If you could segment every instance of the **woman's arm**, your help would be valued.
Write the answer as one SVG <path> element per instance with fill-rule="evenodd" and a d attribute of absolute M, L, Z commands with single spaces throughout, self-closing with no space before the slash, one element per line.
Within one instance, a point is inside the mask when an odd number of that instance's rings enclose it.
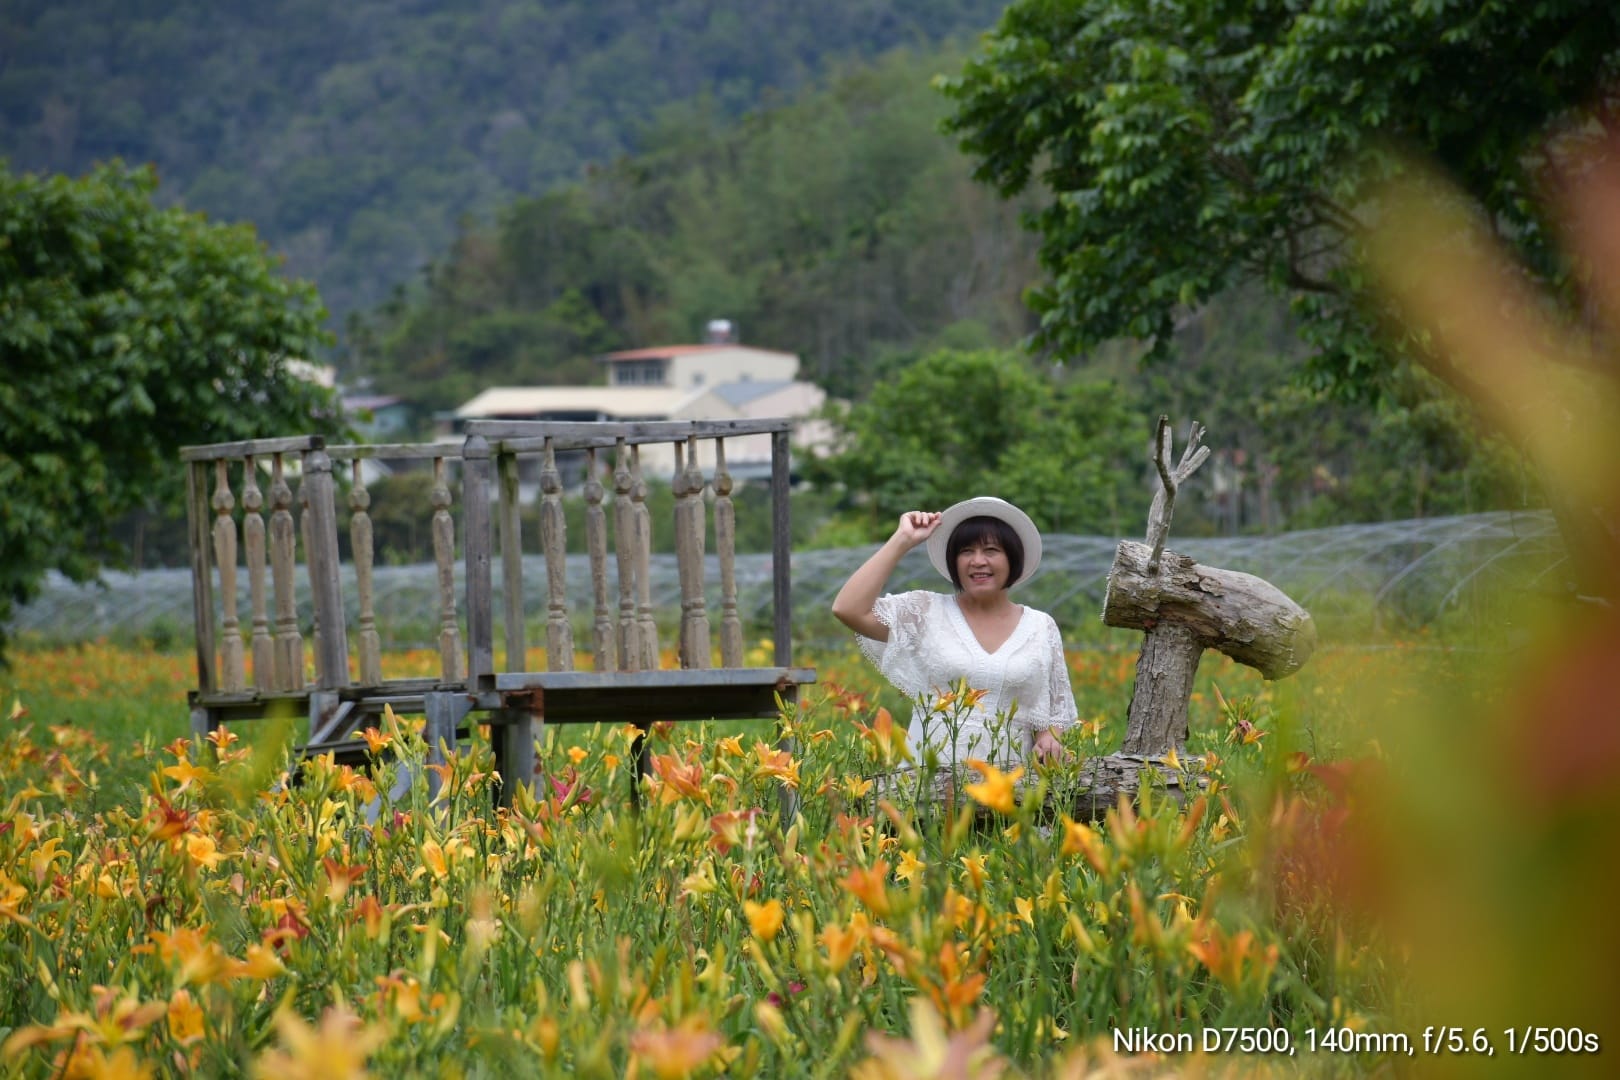
<path fill-rule="evenodd" d="M 873 640 L 887 642 L 889 634 L 888 629 L 875 615 L 873 609 L 889 577 L 902 557 L 913 548 L 927 539 L 939 525 L 939 512 L 912 511 L 903 514 L 893 535 L 860 567 L 853 573 L 834 599 L 832 611 L 836 618 L 858 633 Z"/>

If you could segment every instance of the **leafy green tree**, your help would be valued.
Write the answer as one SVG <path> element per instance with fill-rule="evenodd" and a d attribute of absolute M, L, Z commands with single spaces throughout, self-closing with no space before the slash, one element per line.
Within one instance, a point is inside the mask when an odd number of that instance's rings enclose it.
<path fill-rule="evenodd" d="M 1054 380 L 1033 370 L 1026 359 L 1012 352 L 938 350 L 874 387 L 868 397 L 836 418 L 842 441 L 838 454 L 811 465 L 817 479 L 839 481 L 859 501 L 875 535 L 907 509 L 942 508 L 972 494 L 996 494 L 1020 504 L 1042 528 L 1073 532 L 1118 532 L 1121 506 L 1128 506 L 1140 469 L 1134 461 L 1147 436 L 1124 394 L 1111 383 Z"/>
<path fill-rule="evenodd" d="M 113 521 L 127 511 L 177 502 L 184 480 L 177 456 L 179 446 L 333 428 L 338 422 L 330 392 L 289 372 L 288 360 L 308 357 L 325 342 L 324 311 L 312 286 L 284 279 L 250 227 L 211 225 L 200 215 L 154 207 L 155 172 L 114 163 L 79 179 L 18 174 L 0 166 L 0 463 L 0 627 L 16 604 L 29 600 L 48 568 L 84 581 L 121 554 L 111 535 Z"/>
<path fill-rule="evenodd" d="M 1607 0 L 1437 2 L 1302 0 L 1016 0 L 961 76 L 941 83 L 955 107 L 946 126 L 977 161 L 977 175 L 1010 196 L 1037 184 L 1049 198 L 1028 221 L 1041 234 L 1041 259 L 1051 279 L 1032 293 L 1043 346 L 1073 356 L 1119 336 L 1142 339 L 1163 356 L 1179 314 L 1243 281 L 1256 281 L 1291 299 L 1313 353 L 1309 364 L 1319 384 L 1372 393 L 1410 344 L 1378 335 L 1380 309 L 1357 268 L 1358 247 L 1378 217 L 1376 186 L 1402 167 L 1383 147 L 1403 144 L 1433 156 L 1479 202 L 1526 268 L 1558 286 L 1568 271 L 1552 250 L 1533 193 L 1559 166 L 1559 145 L 1543 149 L 1548 127 L 1590 104 L 1598 121 L 1613 125 L 1615 98 L 1593 101 L 1620 59 L 1620 8 Z"/>

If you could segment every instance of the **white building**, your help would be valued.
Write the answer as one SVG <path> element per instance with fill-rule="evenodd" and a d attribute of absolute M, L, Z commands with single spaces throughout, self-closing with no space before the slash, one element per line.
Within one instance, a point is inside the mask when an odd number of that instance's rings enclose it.
<path fill-rule="evenodd" d="M 796 379 L 799 361 L 795 354 L 719 341 L 700 345 L 674 345 L 613 352 L 599 358 L 608 368 L 608 385 L 593 387 L 494 387 L 485 390 L 454 411 L 457 426 L 474 419 L 609 421 L 705 420 L 789 417 L 797 420 L 791 443 L 798 451 L 814 454 L 825 453 L 832 443 L 830 427 L 813 416 L 826 400 L 820 387 Z M 727 469 L 737 478 L 769 475 L 770 436 L 736 436 L 726 440 Z M 649 444 L 642 449 L 643 470 L 654 476 L 673 472 L 673 447 L 669 444 Z M 699 463 L 707 469 L 713 466 L 713 443 L 699 443 Z"/>

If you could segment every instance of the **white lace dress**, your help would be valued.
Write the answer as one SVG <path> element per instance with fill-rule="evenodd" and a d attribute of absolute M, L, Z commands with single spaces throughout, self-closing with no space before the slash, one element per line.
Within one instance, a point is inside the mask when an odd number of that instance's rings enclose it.
<path fill-rule="evenodd" d="M 993 653 L 983 649 L 963 616 L 955 596 L 921 590 L 881 596 L 874 606 L 874 616 L 890 630 L 887 643 L 856 635 L 862 651 L 894 686 L 910 696 L 939 694 L 960 678 L 988 693 L 954 732 L 947 730 L 941 717 L 914 707 L 907 740 L 919 758 L 925 742 L 936 749 L 942 764 L 959 764 L 972 757 L 1003 763 L 1030 760 L 1035 733 L 1044 729 L 1064 730 L 1076 722 L 1077 714 L 1058 627 L 1049 615 L 1026 606 L 1012 635 Z M 1017 709 L 1010 723 L 998 726 L 995 714 L 1010 711 Z"/>

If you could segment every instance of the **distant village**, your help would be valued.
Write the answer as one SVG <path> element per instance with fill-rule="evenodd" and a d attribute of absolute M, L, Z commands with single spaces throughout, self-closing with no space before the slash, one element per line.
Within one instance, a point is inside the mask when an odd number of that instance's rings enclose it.
<path fill-rule="evenodd" d="M 798 378 L 800 360 L 796 354 L 741 344 L 731 321 L 716 318 L 707 325 L 703 343 L 654 346 L 608 353 L 597 358 L 608 369 L 605 386 L 490 386 L 452 411 L 434 417 L 434 439 L 460 443 L 467 420 L 639 421 L 708 420 L 789 417 L 796 421 L 792 443 L 796 452 L 818 456 L 829 451 L 833 435 L 831 425 L 818 415 L 827 398 L 821 387 Z M 410 404 L 396 396 L 345 394 L 341 402 L 356 431 L 369 442 L 385 442 L 404 436 L 411 421 Z M 737 480 L 767 477 L 770 469 L 770 437 L 765 435 L 727 439 L 727 468 Z M 674 470 L 673 444 L 659 443 L 646 446 L 642 466 L 654 475 Z M 711 444 L 699 444 L 699 464 L 712 465 Z M 331 380 L 330 368 L 309 372 L 320 381 Z"/>

